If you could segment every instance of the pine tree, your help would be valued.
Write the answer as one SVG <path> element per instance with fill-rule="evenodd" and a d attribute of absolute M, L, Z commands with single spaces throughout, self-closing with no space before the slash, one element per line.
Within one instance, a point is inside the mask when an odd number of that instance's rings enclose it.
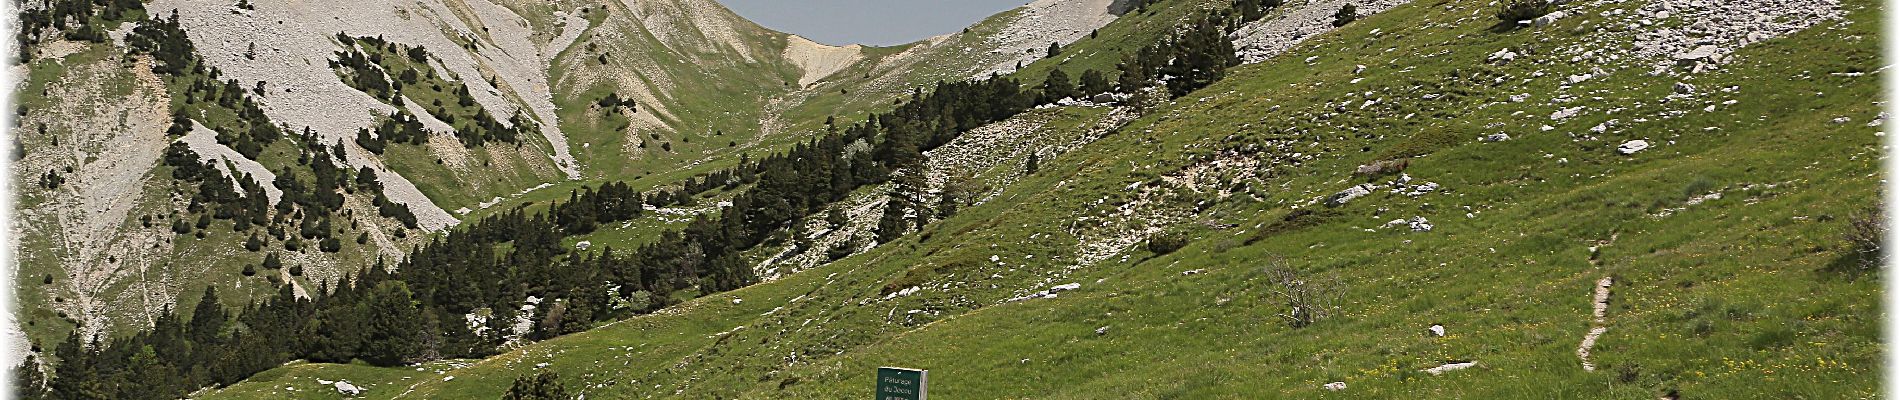
<path fill-rule="evenodd" d="M 894 190 L 889 196 L 876 230 L 878 243 L 890 243 L 903 235 L 909 226 L 905 217 L 910 207 L 907 197 Z"/>
<path fill-rule="evenodd" d="M 187 332 L 187 340 L 200 346 L 208 347 L 217 345 L 222 343 L 222 339 L 229 317 L 218 297 L 215 287 L 207 286 L 203 294 L 193 310 Z"/>
<path fill-rule="evenodd" d="M 1122 62 L 1117 64 L 1117 68 L 1120 73 L 1117 84 L 1117 89 L 1124 93 L 1134 93 L 1151 84 L 1151 79 L 1139 62 L 1134 56 L 1126 57 Z"/>
<path fill-rule="evenodd" d="M 1083 96 L 1092 96 L 1097 94 L 1106 93 L 1113 89 L 1111 85 L 1102 72 L 1092 69 L 1083 73 L 1080 79 L 1080 84 L 1078 89 Z"/>
<path fill-rule="evenodd" d="M 13 376 L 13 393 L 20 399 L 42 399 L 46 397 L 45 376 L 41 371 L 39 364 L 33 355 L 29 354 L 21 365 L 14 367 Z"/>
<path fill-rule="evenodd" d="M 1192 28 L 1176 38 L 1172 47 L 1176 55 L 1162 70 L 1163 74 L 1172 77 L 1167 83 L 1169 91 L 1175 98 L 1207 86 L 1224 78 L 1226 69 L 1240 64 L 1231 40 L 1222 30 L 1220 17 L 1213 15 L 1204 15 Z"/>
<path fill-rule="evenodd" d="M 1066 98 L 1072 98 L 1078 96 L 1075 86 L 1072 84 L 1068 75 L 1058 68 L 1051 70 L 1042 87 L 1043 95 L 1043 99 L 1040 103 L 1053 103 L 1058 100 Z"/>
<path fill-rule="evenodd" d="M 1024 175 L 1033 175 L 1039 170 L 1040 158 L 1040 153 L 1032 152 L 1028 157 L 1025 163 L 1024 171 Z"/>
<path fill-rule="evenodd" d="M 1048 58 L 1052 58 L 1060 54 L 1062 50 L 1060 44 L 1056 42 L 1052 42 L 1047 50 L 1046 57 Z"/>
<path fill-rule="evenodd" d="M 388 367 L 401 365 L 420 354 L 421 345 L 416 335 L 421 329 L 420 313 L 416 307 L 409 286 L 401 281 L 386 281 L 379 283 L 368 293 L 364 304 L 367 311 L 365 325 L 366 331 L 365 352 L 359 357 L 373 365 Z"/>
<path fill-rule="evenodd" d="M 110 396 L 109 390 L 95 359 L 97 353 L 86 348 L 87 344 L 82 340 L 77 329 L 55 350 L 55 356 L 59 361 L 54 370 L 54 377 L 48 390 L 53 397 L 67 399 L 104 399 Z"/>

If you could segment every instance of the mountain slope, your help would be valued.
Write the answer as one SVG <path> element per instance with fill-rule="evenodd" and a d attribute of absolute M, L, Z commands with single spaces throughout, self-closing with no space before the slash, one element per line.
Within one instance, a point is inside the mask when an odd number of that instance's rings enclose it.
<path fill-rule="evenodd" d="M 309 381 L 342 377 L 372 384 L 366 397 L 484 397 L 502 393 L 513 378 L 538 369 L 558 371 L 573 391 L 611 398 L 839 398 L 865 394 L 877 366 L 930 368 L 935 395 L 954 398 L 1389 397 L 1515 398 L 1529 392 L 1576 398 L 1663 397 L 1863 397 L 1875 395 L 1879 341 L 1876 279 L 1853 271 L 1856 257 L 1839 238 L 1852 214 L 1866 210 L 1879 185 L 1878 4 L 1868 1 L 1790 5 L 1755 2 L 1578 2 L 1561 9 L 1572 16 L 1538 29 L 1497 30 L 1483 0 L 1408 3 L 1308 39 L 1103 134 L 1047 135 L 1016 147 L 1048 149 L 1039 172 L 997 182 L 996 194 L 914 235 L 811 270 L 476 361 L 423 371 L 298 363 L 214 393 L 210 397 L 327 396 Z M 1286 324 L 1274 266 L 1315 282 L 1337 279 L 1345 288 L 1333 316 L 1297 329 Z M 1111 110 L 1074 105 L 1033 112 L 991 126 L 1003 132 L 1083 132 Z M 1736 30 L 1709 20 L 1727 7 L 1743 7 L 1809 24 Z M 1716 42 L 1727 58 L 1676 60 L 1676 52 L 1610 53 L 1599 51 L 1653 44 Z M 1162 255 L 1150 250 L 1153 236 L 1185 238 L 1185 246 Z M 1354 173 L 1364 165 L 1403 166 L 1403 172 L 1369 177 Z M 1273 12 L 1262 24 L 1305 13 L 1298 2 Z M 1688 25 L 1701 37 L 1656 36 Z M 978 166 L 1018 166 L 1015 156 Z"/>
<path fill-rule="evenodd" d="M 87 337 L 121 336 L 149 326 L 165 310 L 189 310 L 205 286 L 217 288 L 227 306 L 240 306 L 289 284 L 301 297 L 381 260 L 394 264 L 410 248 L 469 219 L 565 195 L 580 186 L 627 179 L 644 191 L 735 164 L 739 154 L 773 152 L 815 135 L 815 129 L 789 131 L 783 125 L 816 127 L 827 115 L 888 108 L 882 100 L 788 116 L 814 90 L 802 86 L 863 64 L 869 49 L 825 46 L 759 27 L 708 0 L 626 1 L 612 3 L 485 1 L 359 2 L 349 7 L 294 1 L 221 2 L 177 0 L 146 3 L 143 10 L 99 23 L 109 36 L 93 43 L 56 34 L 37 34 L 31 63 L 15 69 L 24 73 L 21 126 L 35 129 L 17 140 L 24 154 L 17 182 L 61 181 L 23 190 L 17 227 L 22 261 L 15 275 L 24 308 L 20 326 L 31 343 L 49 347 L 78 325 Z M 206 210 L 200 195 L 209 191 L 160 156 L 175 142 L 234 186 L 257 184 L 266 198 L 259 209 L 278 209 L 267 230 L 232 223 L 224 211 Z M 374 172 L 375 191 L 349 187 L 320 217 L 281 219 L 306 215 L 278 178 L 323 181 L 310 155 L 332 153 L 337 170 Z M 135 27 L 159 25 L 173 16 L 193 46 L 190 66 L 174 73 L 153 74 L 155 61 L 132 46 Z M 463 134 L 488 129 L 478 117 L 488 118 L 502 130 L 520 130 L 518 141 L 471 144 Z M 241 143 L 263 125 L 277 127 L 285 137 L 253 151 Z M 368 145 L 410 128 L 385 129 L 413 120 L 416 141 Z M 399 85 L 396 97 L 364 84 L 365 72 Z M 384 58 L 370 66 L 339 65 L 352 53 Z M 609 94 L 626 102 L 622 107 L 601 106 Z M 318 218 L 331 230 L 311 237 Z M 280 255 L 284 268 L 259 268 Z M 232 201 L 251 202 L 248 193 L 237 193 Z M 907 75 L 899 68 L 880 74 Z"/>

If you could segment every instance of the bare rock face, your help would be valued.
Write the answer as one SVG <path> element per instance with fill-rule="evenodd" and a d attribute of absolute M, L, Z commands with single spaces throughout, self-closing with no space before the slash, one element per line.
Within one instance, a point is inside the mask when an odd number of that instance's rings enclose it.
<path fill-rule="evenodd" d="M 1379 13 L 1410 2 L 1410 0 L 1315 0 L 1297 4 L 1290 4 L 1280 7 L 1288 10 L 1251 23 L 1233 33 L 1236 48 L 1244 63 L 1257 63 L 1286 52 L 1304 40 L 1336 29 L 1331 22 L 1335 13 L 1343 6 L 1349 3 L 1354 5 L 1361 18 Z"/>

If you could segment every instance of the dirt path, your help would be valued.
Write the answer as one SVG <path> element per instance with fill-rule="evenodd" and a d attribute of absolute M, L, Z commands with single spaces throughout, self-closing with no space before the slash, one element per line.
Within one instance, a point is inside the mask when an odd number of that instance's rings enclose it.
<path fill-rule="evenodd" d="M 1612 277 L 1605 277 L 1597 281 L 1593 297 L 1593 327 L 1583 338 L 1577 350 L 1577 354 L 1581 361 L 1583 369 L 1587 371 L 1594 371 L 1596 367 L 1590 359 L 1590 352 L 1598 338 L 1607 332 L 1606 314 L 1608 309 L 1613 281 Z"/>

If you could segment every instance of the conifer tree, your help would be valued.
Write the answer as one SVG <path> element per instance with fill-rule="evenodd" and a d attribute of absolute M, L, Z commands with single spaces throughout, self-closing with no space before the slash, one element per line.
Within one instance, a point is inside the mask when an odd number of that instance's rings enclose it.
<path fill-rule="evenodd" d="M 1043 99 L 1039 103 L 1053 103 L 1058 100 L 1065 98 L 1072 98 L 1078 96 L 1075 86 L 1072 84 L 1068 75 L 1058 68 L 1051 70 L 1042 87 L 1043 95 Z"/>
<path fill-rule="evenodd" d="M 1083 96 L 1092 96 L 1097 94 L 1106 93 L 1113 89 L 1103 73 L 1097 70 L 1092 69 L 1083 73 L 1080 79 L 1080 83 L 1078 89 Z"/>
<path fill-rule="evenodd" d="M 38 363 L 33 354 L 28 354 L 22 364 L 14 367 L 13 376 L 13 393 L 20 399 L 42 399 L 46 397 L 45 375 L 40 371 Z"/>
<path fill-rule="evenodd" d="M 367 315 L 364 347 L 366 351 L 360 357 L 365 361 L 378 366 L 398 366 L 420 354 L 421 344 L 416 335 L 421 329 L 420 313 L 415 306 L 411 292 L 407 284 L 401 281 L 384 281 L 372 288 L 365 301 Z"/>

